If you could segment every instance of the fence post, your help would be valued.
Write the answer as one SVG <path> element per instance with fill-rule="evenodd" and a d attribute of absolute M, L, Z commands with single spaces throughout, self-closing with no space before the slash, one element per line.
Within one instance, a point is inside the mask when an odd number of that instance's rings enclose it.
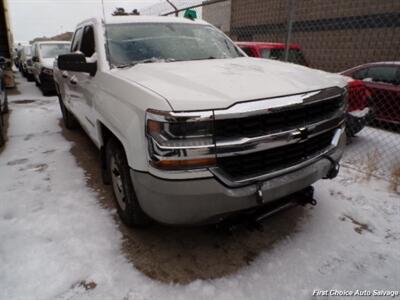
<path fill-rule="evenodd" d="M 288 16 L 287 33 L 286 37 L 285 46 L 284 60 L 287 61 L 288 61 L 289 55 L 289 51 L 291 42 L 292 28 L 294 18 L 295 6 L 295 1 L 297 0 L 287 0 L 288 2 Z"/>

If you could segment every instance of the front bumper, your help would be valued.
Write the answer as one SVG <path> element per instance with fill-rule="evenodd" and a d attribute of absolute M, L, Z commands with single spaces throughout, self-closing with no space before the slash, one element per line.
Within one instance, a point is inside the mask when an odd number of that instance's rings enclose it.
<path fill-rule="evenodd" d="M 41 72 L 39 76 L 40 81 L 41 89 L 47 92 L 54 92 L 56 91 L 55 86 L 53 75 L 46 74 L 42 72 Z"/>
<path fill-rule="evenodd" d="M 290 173 L 269 179 L 258 183 L 236 188 L 226 186 L 214 177 L 202 179 L 180 180 L 167 180 L 158 178 L 146 173 L 131 170 L 131 176 L 139 202 L 144 212 L 153 219 L 161 223 L 179 225 L 212 223 L 220 221 L 228 215 L 243 210 L 263 205 L 301 190 L 319 180 L 328 176 L 333 166 L 332 162 L 339 162 L 342 155 L 346 142 L 345 134 L 342 134 L 338 146 L 328 154 L 332 161 L 324 157 L 305 167 Z M 262 192 L 262 205 L 257 195 L 260 188 Z"/>

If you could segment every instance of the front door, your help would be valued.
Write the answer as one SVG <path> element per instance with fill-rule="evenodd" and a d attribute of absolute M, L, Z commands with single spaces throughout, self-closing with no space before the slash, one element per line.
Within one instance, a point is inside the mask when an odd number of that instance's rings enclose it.
<path fill-rule="evenodd" d="M 92 138 L 96 138 L 96 128 L 94 112 L 93 108 L 96 95 L 97 84 L 96 83 L 96 75 L 93 76 L 87 73 L 77 72 L 71 72 L 70 85 L 76 99 L 77 107 L 80 111 L 80 120 L 86 131 Z M 84 26 L 82 38 L 79 49 L 85 56 L 87 61 L 95 62 L 96 58 L 95 43 L 95 34 L 93 26 Z"/>

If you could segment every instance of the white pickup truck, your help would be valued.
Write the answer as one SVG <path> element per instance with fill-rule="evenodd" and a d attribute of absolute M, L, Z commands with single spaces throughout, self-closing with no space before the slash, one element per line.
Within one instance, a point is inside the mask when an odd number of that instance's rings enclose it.
<path fill-rule="evenodd" d="M 331 178 L 336 176 L 345 143 L 344 118 L 347 103 L 346 80 L 339 76 L 288 63 L 247 57 L 228 37 L 207 22 L 167 17 L 118 16 L 106 20 L 90 19 L 78 24 L 72 41 L 71 53 L 59 56 L 55 63 L 54 76 L 65 126 L 72 129 L 78 121 L 100 150 L 104 182 L 112 184 L 120 216 L 126 224 L 139 226 L 147 224 L 152 220 L 167 224 L 199 224 L 217 222 L 228 216 L 244 210 L 261 208 L 266 204 L 301 190 L 322 178 Z"/>

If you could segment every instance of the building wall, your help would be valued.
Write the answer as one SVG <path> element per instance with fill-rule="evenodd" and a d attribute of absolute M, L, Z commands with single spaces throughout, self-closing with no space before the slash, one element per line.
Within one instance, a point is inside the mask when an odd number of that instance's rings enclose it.
<path fill-rule="evenodd" d="M 5 0 L 1 0 L 0 3 L 0 56 L 5 56 L 3 57 L 9 58 L 11 57 L 11 53 L 12 39 L 11 32 L 9 26 L 8 13 L 7 8 L 8 10 L 7 1 Z"/>
<path fill-rule="evenodd" d="M 339 71 L 363 63 L 375 61 L 400 60 L 400 0 L 292 0 L 295 4 L 291 43 L 299 43 L 310 66 L 330 71 Z M 231 33 L 233 39 L 262 41 L 285 42 L 287 35 L 289 8 L 290 0 L 232 0 Z"/>
<path fill-rule="evenodd" d="M 202 15 L 203 19 L 217 27 L 226 33 L 230 33 L 231 13 L 231 0 L 223 2 L 203 6 Z M 208 1 L 204 1 L 204 3 Z"/>

